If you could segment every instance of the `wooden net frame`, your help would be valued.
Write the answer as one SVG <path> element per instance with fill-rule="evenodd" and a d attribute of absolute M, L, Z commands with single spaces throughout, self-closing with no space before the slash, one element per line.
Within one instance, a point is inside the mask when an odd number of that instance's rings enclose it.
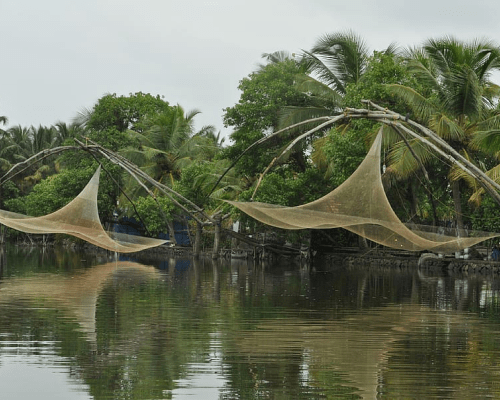
<path fill-rule="evenodd" d="M 287 207 L 257 202 L 228 202 L 259 221 L 272 226 L 284 229 L 318 229 L 343 228 L 375 242 L 388 247 L 412 251 L 426 250 L 445 253 L 459 251 L 491 238 L 500 236 L 496 233 L 450 229 L 435 227 L 404 224 L 395 214 L 386 196 L 381 179 L 380 157 L 382 134 L 381 129 L 364 160 L 353 174 L 341 185 L 325 196 L 310 203 L 294 207 Z"/>
<path fill-rule="evenodd" d="M 17 230 L 32 234 L 67 234 L 82 239 L 99 247 L 122 253 L 136 252 L 161 245 L 168 241 L 151 238 L 105 231 L 99 219 L 97 203 L 97 197 L 99 185 L 99 179 L 101 167 L 99 166 L 90 181 L 78 196 L 64 207 L 50 214 L 39 217 L 31 217 L 21 214 L 0 210 L 0 223 Z"/>

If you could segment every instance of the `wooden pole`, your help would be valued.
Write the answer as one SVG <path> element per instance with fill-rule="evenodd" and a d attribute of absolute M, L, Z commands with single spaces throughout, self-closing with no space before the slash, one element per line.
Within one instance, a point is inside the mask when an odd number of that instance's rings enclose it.
<path fill-rule="evenodd" d="M 195 237 L 193 248 L 193 253 L 194 257 L 199 257 L 201 250 L 202 238 L 203 226 L 200 222 L 196 222 L 196 226 Z"/>
<path fill-rule="evenodd" d="M 214 237 L 214 241 L 212 255 L 212 259 L 215 259 L 219 257 L 220 246 L 221 238 L 221 230 L 222 232 L 221 225 L 221 216 L 216 214 L 215 218 L 216 222 L 214 225 L 214 230 L 215 232 Z"/>

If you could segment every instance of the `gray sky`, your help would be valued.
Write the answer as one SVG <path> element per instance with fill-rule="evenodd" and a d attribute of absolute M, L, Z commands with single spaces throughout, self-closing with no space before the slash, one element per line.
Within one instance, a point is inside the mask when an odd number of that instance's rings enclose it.
<path fill-rule="evenodd" d="M 239 99 L 238 82 L 256 68 L 262 53 L 283 50 L 299 53 L 303 49 L 309 49 L 321 35 L 350 29 L 364 38 L 371 50 L 380 50 L 395 42 L 402 46 L 419 46 L 425 39 L 452 35 L 463 40 L 486 37 L 500 43 L 500 2 L 496 0 L 432 0 L 409 1 L 381 0 L 342 1 L 338 0 L 215 0 L 211 1 L 131 0 L 0 0 L 0 114 L 9 118 L 9 126 L 50 125 L 59 121 L 70 122 L 84 106 L 89 108 L 105 93 L 124 95 L 140 91 L 162 96 L 171 104 L 179 104 L 187 110 L 198 109 L 203 113 L 197 116 L 197 128 L 211 124 L 226 134 L 232 132 L 222 126 L 223 108 L 233 106 Z"/>

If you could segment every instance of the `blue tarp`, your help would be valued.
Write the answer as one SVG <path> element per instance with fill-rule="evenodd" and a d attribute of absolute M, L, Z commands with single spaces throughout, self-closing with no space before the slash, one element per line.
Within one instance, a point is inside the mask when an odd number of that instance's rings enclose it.
<path fill-rule="evenodd" d="M 114 232 L 123 233 L 131 235 L 140 235 L 144 234 L 140 230 L 142 224 L 133 217 L 124 217 L 120 218 L 120 222 L 114 223 L 112 229 Z M 178 221 L 174 221 L 175 238 L 178 245 L 191 246 L 188 233 L 187 228 L 188 230 L 187 224 Z M 161 233 L 158 238 L 168 240 L 170 239 L 168 233 Z"/>

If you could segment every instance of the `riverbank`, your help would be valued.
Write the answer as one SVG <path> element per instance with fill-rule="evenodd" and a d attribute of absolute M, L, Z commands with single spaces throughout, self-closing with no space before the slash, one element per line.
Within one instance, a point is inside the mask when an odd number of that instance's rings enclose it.
<path fill-rule="evenodd" d="M 326 254 L 321 257 L 328 266 L 348 266 L 365 267 L 385 269 L 422 269 L 446 272 L 451 273 L 488 275 L 500 277 L 500 262 L 496 261 L 480 259 L 470 259 L 456 258 L 453 256 L 447 256 L 439 257 L 431 253 L 421 253 L 403 252 L 399 253 L 392 251 L 387 252 L 381 251 L 355 252 L 351 251 L 345 252 L 339 252 Z"/>
<path fill-rule="evenodd" d="M 338 248 L 335 252 L 319 254 L 311 259 L 290 253 L 286 255 L 278 255 L 274 261 L 278 263 L 284 261 L 300 264 L 309 263 L 315 266 L 331 268 L 350 266 L 385 269 L 398 269 L 402 270 L 423 268 L 428 270 L 451 273 L 491 275 L 500 277 L 500 262 L 478 258 L 474 259 L 456 258 L 450 255 L 439 257 L 431 253 L 410 252 L 387 249 L 377 249 L 361 250 L 357 248 Z M 134 258 L 145 260 L 159 260 L 167 258 L 190 258 L 194 256 L 192 247 L 164 245 L 130 254 Z M 254 252 L 249 250 L 244 252 L 227 249 L 221 249 L 218 258 L 222 260 L 244 259 L 256 262 L 269 261 L 260 257 L 255 258 Z M 85 243 L 79 243 L 69 240 L 58 243 L 63 247 L 72 250 L 95 254 L 109 254 L 113 252 Z M 52 242 L 48 244 L 33 243 L 13 244 L 18 246 L 53 247 L 58 245 Z M 203 252 L 200 257 L 212 258 L 212 251 L 208 250 Z M 487 251 L 476 255 L 486 259 Z"/>

